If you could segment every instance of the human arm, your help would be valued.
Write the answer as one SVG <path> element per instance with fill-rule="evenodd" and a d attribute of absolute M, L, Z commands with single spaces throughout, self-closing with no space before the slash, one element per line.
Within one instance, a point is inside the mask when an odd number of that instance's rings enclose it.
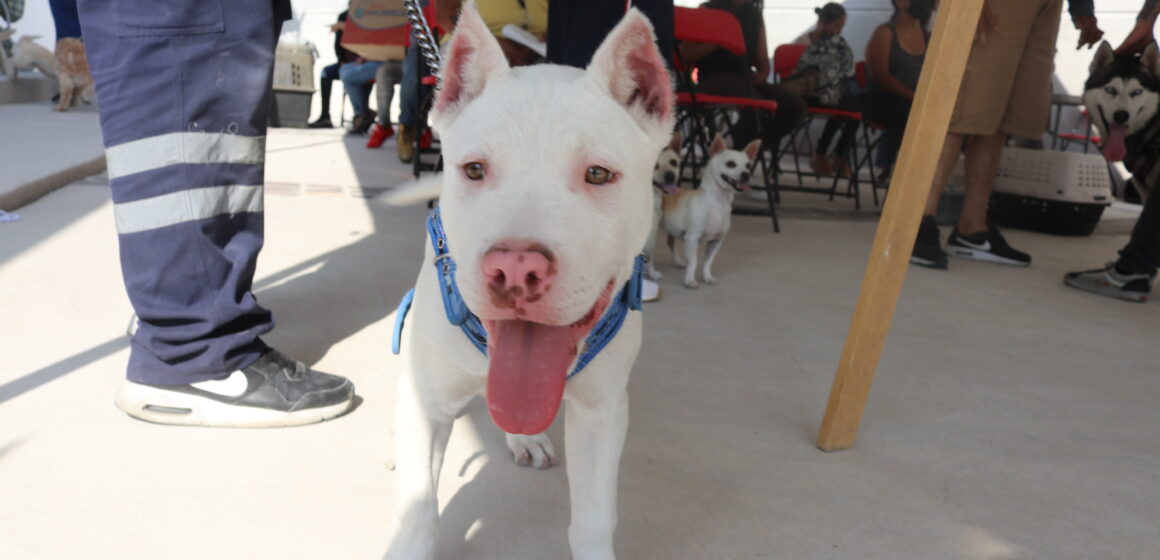
<path fill-rule="evenodd" d="M 689 65 L 694 65 L 714 52 L 719 46 L 709 43 L 683 42 L 677 47 L 684 64 Z"/>
<path fill-rule="evenodd" d="M 752 81 L 756 83 L 763 83 L 768 79 L 770 72 L 770 65 L 768 52 L 765 33 L 764 24 L 759 27 L 759 34 L 755 67 L 756 71 L 752 77 Z"/>
<path fill-rule="evenodd" d="M 889 27 L 881 24 L 874 32 L 866 48 L 866 61 L 870 69 L 870 76 L 875 86 L 885 92 L 910 100 L 914 99 L 914 92 L 903 84 L 889 72 L 889 61 L 892 33 Z"/>
<path fill-rule="evenodd" d="M 1093 0 L 1069 0 L 1069 13 L 1076 29 L 1080 31 L 1080 36 L 1077 45 L 1077 50 L 1086 45 L 1089 49 L 1093 46 L 1103 37 L 1104 33 L 1098 26 L 1098 22 L 1095 16 Z"/>
<path fill-rule="evenodd" d="M 1153 30 L 1157 17 L 1160 13 L 1160 0 L 1145 0 L 1137 18 L 1136 25 L 1130 34 L 1116 50 L 1116 54 L 1129 54 L 1141 51 L 1149 44 L 1154 41 Z"/>
<path fill-rule="evenodd" d="M 977 27 L 976 36 L 983 43 L 985 43 L 990 34 L 998 28 L 999 22 L 998 18 L 991 7 L 990 0 L 984 0 L 980 16 Z"/>

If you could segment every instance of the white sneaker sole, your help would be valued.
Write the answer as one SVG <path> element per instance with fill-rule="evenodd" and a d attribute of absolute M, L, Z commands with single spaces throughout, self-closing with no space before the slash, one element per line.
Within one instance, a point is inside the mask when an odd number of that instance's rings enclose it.
<path fill-rule="evenodd" d="M 318 423 L 341 415 L 349 410 L 353 403 L 353 398 L 334 405 L 288 412 L 255 407 L 232 405 L 199 396 L 163 390 L 125 380 L 121 386 L 115 398 L 116 406 L 130 416 L 149 422 L 162 424 L 216 427 L 260 428 L 267 427 L 286 427 Z"/>
<path fill-rule="evenodd" d="M 977 250 L 965 247 L 954 245 L 947 245 L 947 253 L 953 256 L 981 261 L 1020 267 L 1025 267 L 1029 266 L 1030 262 L 1024 262 L 1002 257 L 988 251 Z"/>

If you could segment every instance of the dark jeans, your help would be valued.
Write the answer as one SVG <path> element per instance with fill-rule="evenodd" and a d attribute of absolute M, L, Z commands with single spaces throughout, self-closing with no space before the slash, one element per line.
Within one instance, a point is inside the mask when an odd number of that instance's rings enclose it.
<path fill-rule="evenodd" d="M 805 119 L 807 112 L 807 105 L 799 96 L 777 85 L 765 83 L 755 84 L 747 78 L 725 74 L 711 74 L 702 76 L 697 89 L 699 93 L 773 100 L 779 104 L 776 112 L 760 111 L 760 134 L 764 146 L 777 150 L 783 137 L 798 127 Z M 759 114 L 755 109 L 747 108 L 740 111 L 739 119 L 733 131 L 733 146 L 740 148 L 759 136 Z"/>
<path fill-rule="evenodd" d="M 856 140 L 856 133 L 861 122 L 857 120 L 834 117 L 829 117 L 818 142 L 815 152 L 822 155 L 827 154 L 835 134 L 841 129 L 841 133 L 834 155 L 844 159 Z M 860 112 L 864 110 L 865 102 L 862 96 L 845 96 L 839 103 L 837 107 L 818 105 L 818 107 L 845 111 Z"/>
<path fill-rule="evenodd" d="M 883 168 L 887 168 L 895 162 L 901 145 L 911 107 L 911 101 L 901 97 L 880 92 L 872 92 L 868 94 L 865 115 L 870 122 L 884 126 L 883 137 L 880 142 L 876 163 Z"/>
<path fill-rule="evenodd" d="M 1120 252 L 1120 257 L 1115 266 L 1120 272 L 1132 274 L 1146 274 L 1155 277 L 1160 261 L 1160 193 L 1152 192 L 1146 199 L 1142 212 L 1133 229 L 1129 242 Z"/>
<path fill-rule="evenodd" d="M 407 49 L 403 62 L 400 85 L 400 107 L 399 124 L 410 126 L 416 124 L 421 99 L 429 90 L 430 86 L 424 86 L 421 92 L 419 84 L 419 66 L 421 59 L 417 41 L 412 37 L 412 46 Z"/>

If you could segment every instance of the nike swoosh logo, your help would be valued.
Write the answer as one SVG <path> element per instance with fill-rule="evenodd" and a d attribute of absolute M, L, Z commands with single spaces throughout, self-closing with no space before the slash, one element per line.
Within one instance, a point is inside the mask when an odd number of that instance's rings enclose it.
<path fill-rule="evenodd" d="M 222 379 L 193 383 L 192 386 L 199 389 L 226 397 L 237 397 L 243 395 L 248 388 L 248 379 L 244 372 L 236 369 L 230 376 Z"/>
<path fill-rule="evenodd" d="M 982 244 L 975 244 L 968 241 L 961 237 L 958 238 L 958 243 L 968 248 L 987 252 L 991 252 L 991 245 L 989 241 L 986 241 Z"/>

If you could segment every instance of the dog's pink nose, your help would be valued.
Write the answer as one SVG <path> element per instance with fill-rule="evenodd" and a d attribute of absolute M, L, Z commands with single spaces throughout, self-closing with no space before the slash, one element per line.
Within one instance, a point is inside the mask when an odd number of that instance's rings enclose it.
<path fill-rule="evenodd" d="M 493 297 L 493 302 L 502 307 L 515 307 L 516 300 L 531 302 L 537 301 L 550 286 L 550 282 L 556 272 L 553 254 L 545 247 L 538 244 L 522 244 L 505 243 L 493 247 L 485 256 L 482 263 L 483 271 Z"/>

